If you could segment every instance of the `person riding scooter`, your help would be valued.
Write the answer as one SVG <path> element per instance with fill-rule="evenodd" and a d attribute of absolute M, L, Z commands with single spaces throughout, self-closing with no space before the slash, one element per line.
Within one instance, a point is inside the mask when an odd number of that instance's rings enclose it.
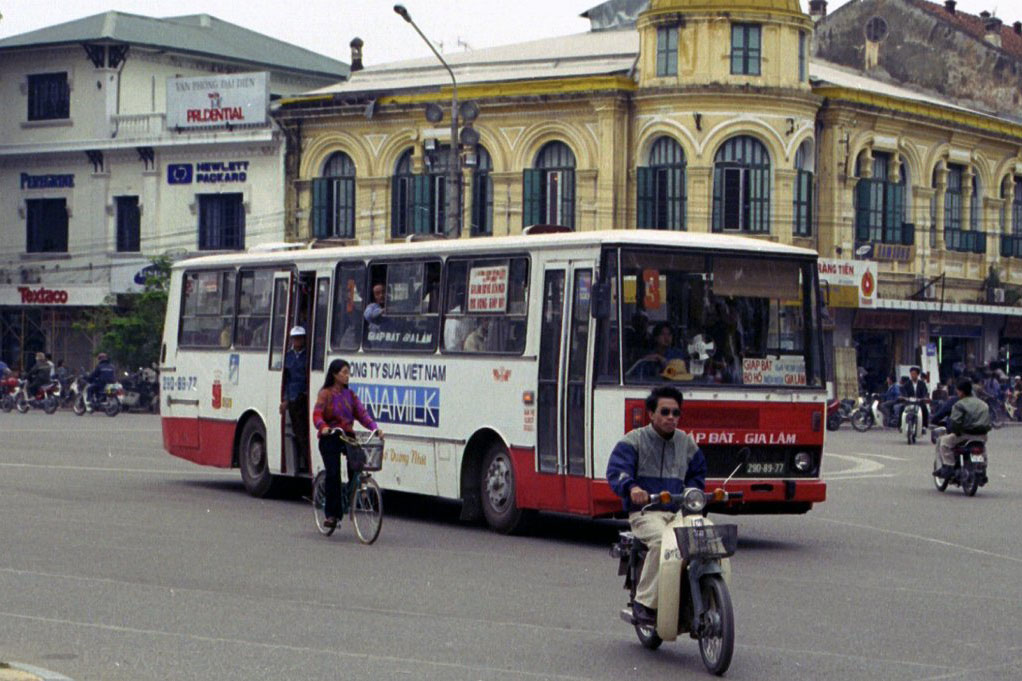
<path fill-rule="evenodd" d="M 901 396 L 909 398 L 929 399 L 930 395 L 928 387 L 924 381 L 920 378 L 920 367 L 914 366 L 910 368 L 909 381 L 902 386 L 901 391 Z M 922 426 L 924 434 L 929 424 L 929 411 L 925 402 L 920 404 L 922 415 Z"/>
<path fill-rule="evenodd" d="M 884 426 L 895 424 L 900 416 L 900 410 L 897 409 L 899 398 L 901 395 L 901 389 L 898 384 L 894 375 L 890 374 L 887 378 L 887 390 L 881 398 L 881 402 L 878 408 L 884 416 L 885 420 L 883 424 L 877 424 Z"/>
<path fill-rule="evenodd" d="M 34 398 L 40 389 L 51 382 L 53 367 L 52 363 L 48 362 L 43 352 L 37 352 L 35 356 L 35 364 L 30 371 L 28 375 L 28 379 L 27 392 L 30 399 Z"/>
<path fill-rule="evenodd" d="M 671 386 L 654 388 L 645 401 L 649 425 L 630 431 L 615 447 L 610 456 L 606 475 L 612 489 L 622 498 L 632 531 L 637 539 L 647 545 L 651 556 L 658 556 L 662 533 L 679 509 L 678 504 L 658 505 L 655 510 L 639 513 L 642 507 L 650 503 L 651 495 L 666 491 L 677 495 L 690 486 L 705 490 L 706 459 L 692 436 L 677 428 L 684 398 L 679 390 Z M 655 623 L 658 600 L 659 560 L 647 560 L 644 564 L 635 595 L 634 616 L 638 622 Z"/>
<path fill-rule="evenodd" d="M 87 378 L 89 384 L 86 393 L 86 410 L 91 412 L 93 403 L 99 394 L 100 395 L 107 385 L 116 381 L 116 372 L 106 353 L 101 352 L 97 356 L 97 365 Z"/>
<path fill-rule="evenodd" d="M 955 464 L 954 447 L 958 444 L 971 440 L 986 441 L 987 435 L 991 428 L 990 407 L 983 401 L 973 395 L 973 385 L 970 379 L 966 378 L 959 381 L 956 389 L 958 400 L 952 408 L 948 423 L 949 433 L 939 438 L 937 447 L 942 466 L 935 474 L 944 477 L 950 477 Z"/>

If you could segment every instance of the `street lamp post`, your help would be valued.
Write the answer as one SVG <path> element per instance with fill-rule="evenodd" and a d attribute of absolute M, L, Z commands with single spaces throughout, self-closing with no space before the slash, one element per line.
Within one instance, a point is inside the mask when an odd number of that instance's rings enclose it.
<path fill-rule="evenodd" d="M 460 163 L 458 129 L 458 106 L 457 83 L 453 72 L 447 63 L 431 42 L 422 32 L 412 19 L 406 8 L 400 4 L 396 4 L 393 8 L 395 12 L 411 25 L 426 43 L 448 72 L 452 81 L 451 126 L 450 155 L 448 170 L 447 191 L 447 211 L 445 223 L 445 232 L 447 236 L 457 236 L 460 232 L 460 217 L 459 213 L 461 180 L 460 175 Z"/>

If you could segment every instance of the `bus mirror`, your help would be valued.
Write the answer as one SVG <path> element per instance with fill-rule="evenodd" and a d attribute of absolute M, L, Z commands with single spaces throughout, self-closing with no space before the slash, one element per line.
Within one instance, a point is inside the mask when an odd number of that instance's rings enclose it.
<path fill-rule="evenodd" d="M 608 319 L 611 315 L 611 291 L 609 283 L 605 281 L 598 281 L 592 286 L 591 297 L 591 314 L 594 319 Z"/>

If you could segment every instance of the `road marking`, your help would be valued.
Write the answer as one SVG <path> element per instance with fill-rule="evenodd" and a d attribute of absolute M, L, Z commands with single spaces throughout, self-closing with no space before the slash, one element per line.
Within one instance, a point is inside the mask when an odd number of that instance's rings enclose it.
<path fill-rule="evenodd" d="M 898 457 L 887 455 L 878 454 L 863 452 L 857 452 L 853 454 L 856 456 L 860 456 L 877 458 L 894 461 L 908 461 L 911 459 L 904 457 Z"/>
<path fill-rule="evenodd" d="M 968 552 L 1022 564 L 1022 558 L 1000 554 L 955 543 L 911 533 L 846 521 L 837 520 L 818 516 L 813 517 L 817 520 L 862 529 L 873 530 L 879 532 L 936 544 L 943 546 L 960 549 Z"/>
<path fill-rule="evenodd" d="M 0 463 L 0 467 L 49 469 L 54 470 L 67 470 L 109 472 L 122 473 L 137 473 L 179 475 L 209 475 L 234 476 L 238 475 L 235 471 L 205 470 L 200 472 L 186 471 L 177 471 L 166 469 L 151 469 L 108 467 L 37 464 L 4 462 Z"/>
<path fill-rule="evenodd" d="M 492 673 L 498 672 L 504 675 L 516 675 L 524 677 L 562 679 L 573 681 L 584 681 L 590 678 L 563 674 L 554 674 L 548 671 L 540 672 L 533 672 L 496 667 L 435 661 L 417 658 L 338 651 L 334 648 L 317 648 L 313 647 L 270 643 L 233 638 L 214 637 L 152 629 L 147 629 L 28 615 L 0 611 L 0 615 L 16 619 L 94 629 L 112 632 L 154 636 L 173 637 L 206 643 L 240 645 L 250 646 L 267 650 L 279 650 L 302 653 L 310 653 L 330 655 L 342 658 L 362 660 L 367 662 L 380 661 L 410 665 L 417 667 L 425 666 Z"/>
<path fill-rule="evenodd" d="M 892 478 L 897 476 L 895 474 L 887 473 L 882 474 L 867 474 L 845 475 L 839 474 L 829 475 L 824 478 L 825 482 L 852 480 L 860 480 L 882 478 Z"/>
<path fill-rule="evenodd" d="M 824 461 L 828 458 L 834 458 L 851 462 L 856 465 L 852 468 L 835 472 L 833 477 L 837 477 L 842 476 L 847 477 L 875 473 L 884 469 L 884 465 L 858 455 L 852 455 L 832 453 L 824 453 Z M 833 476 L 823 475 L 824 480 Z"/>

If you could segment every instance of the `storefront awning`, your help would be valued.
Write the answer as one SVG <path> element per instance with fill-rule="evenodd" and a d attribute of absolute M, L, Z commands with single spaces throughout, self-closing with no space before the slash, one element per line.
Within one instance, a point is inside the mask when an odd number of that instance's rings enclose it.
<path fill-rule="evenodd" d="M 1022 307 L 1013 307 L 979 304 L 932 301 L 922 301 L 878 298 L 875 302 L 874 309 L 908 310 L 925 312 L 950 313 L 967 313 L 993 315 L 1015 316 L 1022 317 Z"/>

